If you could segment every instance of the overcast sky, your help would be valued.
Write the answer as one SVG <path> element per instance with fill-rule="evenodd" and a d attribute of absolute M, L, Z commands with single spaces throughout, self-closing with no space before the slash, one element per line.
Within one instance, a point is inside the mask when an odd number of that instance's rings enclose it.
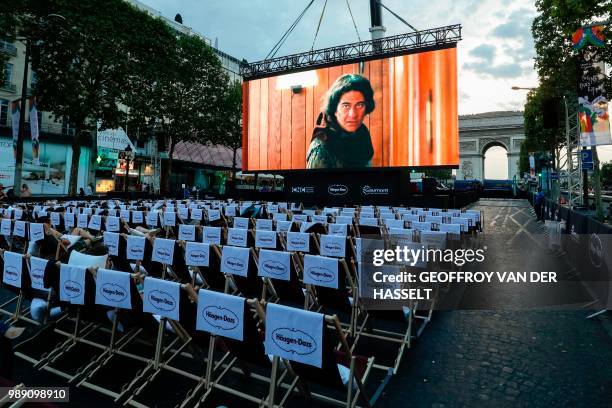
<path fill-rule="evenodd" d="M 459 114 L 465 114 L 499 110 L 522 110 L 527 91 L 512 91 L 511 86 L 531 87 L 538 84 L 533 65 L 534 48 L 530 27 L 536 12 L 532 0 L 501 1 L 497 0 L 435 0 L 427 2 L 410 0 L 384 0 L 384 4 L 418 29 L 424 29 L 459 23 L 463 26 L 463 39 L 458 46 Z M 140 0 L 172 19 L 177 12 L 182 15 L 184 24 L 213 40 L 217 39 L 220 49 L 240 59 L 245 58 L 249 61 L 263 60 L 310 0 Z M 327 6 L 314 49 L 355 42 L 358 38 L 348 10 L 346 0 L 327 0 Z M 311 50 L 317 25 L 325 0 L 316 0 L 276 56 Z M 348 0 L 361 40 L 370 39 L 369 0 Z M 409 32 L 410 28 L 383 9 L 383 24 L 387 27 L 386 36 Z"/>

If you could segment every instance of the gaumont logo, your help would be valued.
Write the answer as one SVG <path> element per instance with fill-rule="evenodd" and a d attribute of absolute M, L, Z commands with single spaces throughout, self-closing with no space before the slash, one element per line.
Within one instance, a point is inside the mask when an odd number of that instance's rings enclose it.
<path fill-rule="evenodd" d="M 269 273 L 275 275 L 281 275 L 285 273 L 286 271 L 286 266 L 279 262 L 271 260 L 266 260 L 268 261 L 264 261 L 262 265 L 264 270 Z"/>
<path fill-rule="evenodd" d="M 389 194 L 389 188 L 378 188 L 372 187 L 368 185 L 366 185 L 362 187 L 362 194 L 365 195 L 384 195 Z"/>
<path fill-rule="evenodd" d="M 165 291 L 159 290 L 154 290 L 149 293 L 149 301 L 156 309 L 164 311 L 170 311 L 174 310 L 176 306 L 176 302 L 172 295 Z"/>
<path fill-rule="evenodd" d="M 16 281 L 19 279 L 19 275 L 16 268 L 12 266 L 7 266 L 5 269 L 4 275 L 6 280 L 11 281 Z"/>
<path fill-rule="evenodd" d="M 205 251 L 195 250 L 194 250 L 189 253 L 189 256 L 192 260 L 196 261 L 200 261 L 202 262 L 207 260 L 208 259 L 208 255 Z"/>
<path fill-rule="evenodd" d="M 316 266 L 308 269 L 308 274 L 315 280 L 321 282 L 330 282 L 334 280 L 335 275 L 328 269 L 324 267 L 320 266 Z"/>
<path fill-rule="evenodd" d="M 272 340 L 278 347 L 287 352 L 300 355 L 307 355 L 312 353 L 317 350 L 317 345 L 313 337 L 301 330 L 292 328 L 276 328 L 272 334 Z"/>
<path fill-rule="evenodd" d="M 223 308 L 215 306 L 208 306 L 202 310 L 202 316 L 211 326 L 216 327 L 222 330 L 232 330 L 238 326 L 239 322 L 237 315 L 227 308 Z"/>
<path fill-rule="evenodd" d="M 245 266 L 246 266 L 243 260 L 240 259 L 235 257 L 228 257 L 225 262 L 227 266 L 231 269 L 236 271 L 240 271 L 244 270 Z"/>
<path fill-rule="evenodd" d="M 79 283 L 71 280 L 67 280 L 64 284 L 63 288 L 66 295 L 70 298 L 78 297 L 82 292 L 82 285 Z"/>
<path fill-rule="evenodd" d="M 340 184 L 333 184 L 328 187 L 328 193 L 332 195 L 337 195 L 339 196 L 344 195 L 348 193 L 348 187 L 344 185 Z"/>
<path fill-rule="evenodd" d="M 119 302 L 127 298 L 127 291 L 122 287 L 116 284 L 112 283 L 107 283 L 101 286 L 100 293 L 108 300 L 112 302 Z"/>
<path fill-rule="evenodd" d="M 312 186 L 295 186 L 290 188 L 292 193 L 311 194 L 314 193 L 314 187 Z"/>

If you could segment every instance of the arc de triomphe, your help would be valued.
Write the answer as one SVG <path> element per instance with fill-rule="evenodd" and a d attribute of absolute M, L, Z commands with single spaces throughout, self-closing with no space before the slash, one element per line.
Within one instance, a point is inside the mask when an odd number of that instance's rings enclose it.
<path fill-rule="evenodd" d="M 507 150 L 508 164 L 508 178 L 513 179 L 514 175 L 520 177 L 518 164 L 521 144 L 525 138 L 524 131 L 524 119 L 522 111 L 500 111 L 469 115 L 463 115 L 459 117 L 459 141 L 460 147 L 459 151 L 460 159 L 459 168 L 457 172 L 457 180 L 470 179 L 484 180 L 484 156 L 489 147 L 500 146 Z"/>

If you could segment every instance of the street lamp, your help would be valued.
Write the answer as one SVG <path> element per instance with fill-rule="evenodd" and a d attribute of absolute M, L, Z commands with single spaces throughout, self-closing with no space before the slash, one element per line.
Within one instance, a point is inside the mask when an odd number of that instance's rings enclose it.
<path fill-rule="evenodd" d="M 30 61 L 30 48 L 31 39 L 27 35 L 19 39 L 24 42 L 25 48 L 24 64 L 22 85 L 20 105 L 20 113 L 17 140 L 13 142 L 16 144 L 13 191 L 16 196 L 20 195 L 23 161 L 23 141 L 25 137 L 25 118 L 27 94 L 28 68 Z M 46 19 L 56 19 L 64 21 L 67 19 L 63 16 L 58 14 L 49 14 Z M 42 18 L 36 25 L 41 25 L 44 21 Z M 30 118 L 30 123 L 32 123 L 32 118 Z M 34 120 L 38 120 L 38 118 L 34 118 Z"/>
<path fill-rule="evenodd" d="M 126 161 L 125 180 L 124 187 L 124 191 L 127 192 L 128 190 L 129 176 L 129 172 L 130 160 L 131 162 L 133 156 L 133 152 L 131 146 L 128 144 L 124 150 L 124 157 Z"/>
<path fill-rule="evenodd" d="M 514 90 L 526 90 L 531 91 L 536 89 L 538 88 L 532 87 L 524 87 L 512 86 L 511 89 Z"/>

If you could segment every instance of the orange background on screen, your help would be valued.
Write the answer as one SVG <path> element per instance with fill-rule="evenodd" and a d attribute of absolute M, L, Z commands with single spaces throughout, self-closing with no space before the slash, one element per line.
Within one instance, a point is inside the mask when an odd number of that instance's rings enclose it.
<path fill-rule="evenodd" d="M 317 85 L 303 88 L 297 95 L 290 89 L 276 90 L 278 76 L 249 81 L 243 83 L 243 169 L 247 171 L 305 169 L 306 157 L 316 119 L 321 110 L 322 101 L 329 87 L 339 76 L 349 73 L 360 73 L 369 79 L 374 90 L 375 110 L 368 115 L 364 121 L 369 130 L 374 148 L 372 167 L 450 165 L 459 165 L 458 145 L 457 79 L 456 48 L 441 50 L 326 68 L 316 69 Z M 360 64 L 364 69 L 362 73 L 359 69 Z"/>

